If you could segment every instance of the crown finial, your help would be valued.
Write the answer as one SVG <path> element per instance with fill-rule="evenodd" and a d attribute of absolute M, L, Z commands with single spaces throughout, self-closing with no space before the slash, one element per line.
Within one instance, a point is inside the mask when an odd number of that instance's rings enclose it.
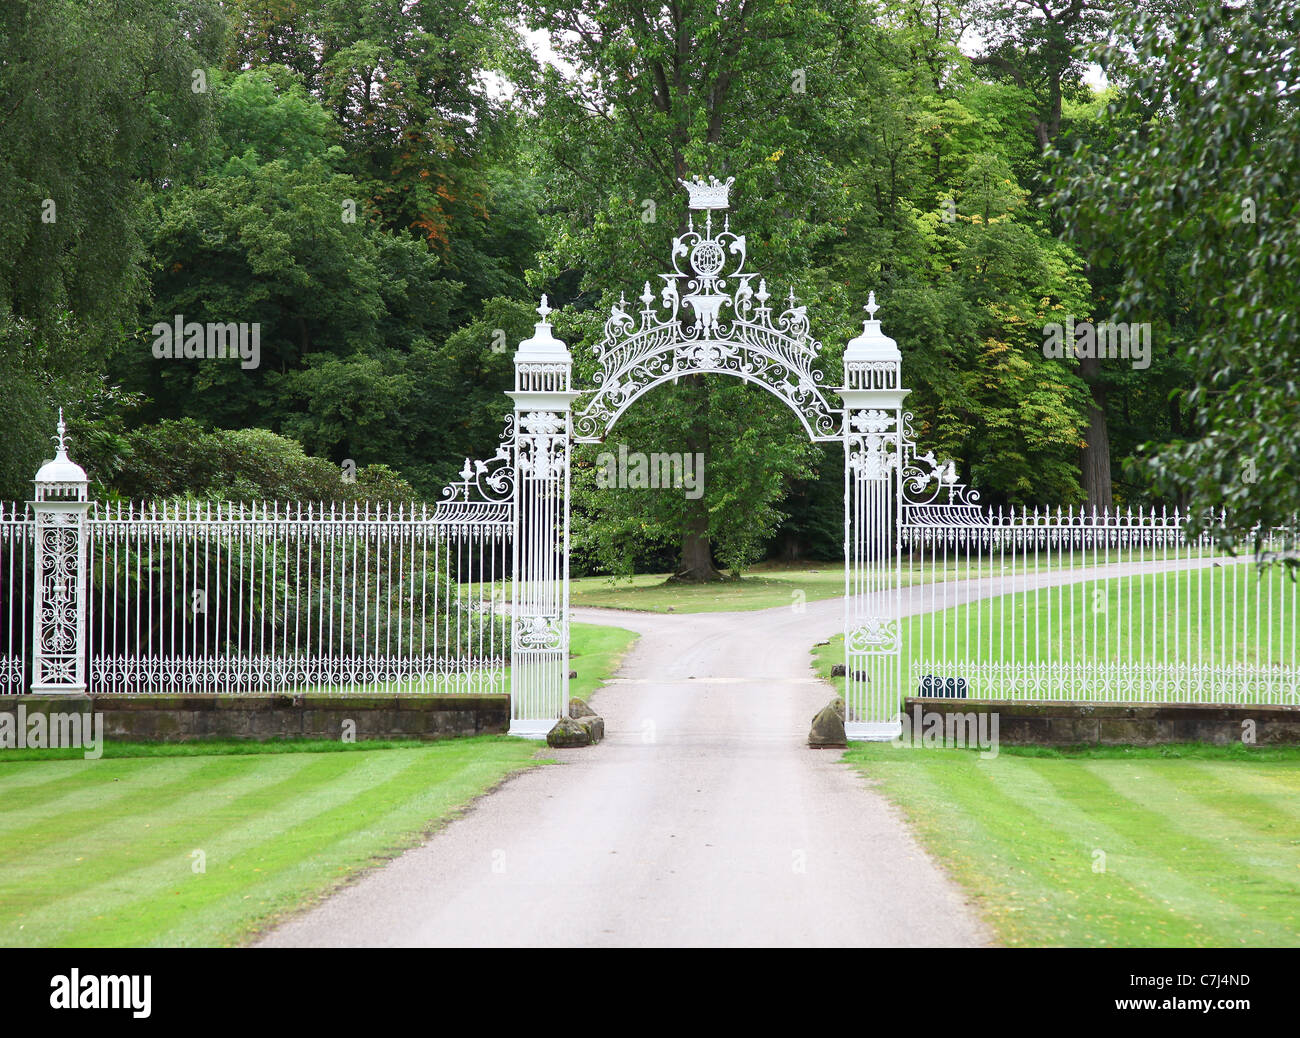
<path fill-rule="evenodd" d="M 880 307 L 876 302 L 874 291 L 870 291 L 868 304 L 863 307 L 868 313 L 871 320 L 875 320 L 875 314 Z"/>
<path fill-rule="evenodd" d="M 697 174 L 689 180 L 678 179 L 678 183 L 687 190 L 689 198 L 689 208 L 702 210 L 727 209 L 729 205 L 729 188 L 734 182 L 735 177 L 730 177 L 725 181 L 720 181 L 712 174 L 706 182 Z"/>
<path fill-rule="evenodd" d="M 548 323 L 547 318 L 552 309 L 548 304 L 548 300 L 547 296 L 544 292 L 541 296 L 541 303 L 536 309 L 542 319 L 543 323 Z"/>

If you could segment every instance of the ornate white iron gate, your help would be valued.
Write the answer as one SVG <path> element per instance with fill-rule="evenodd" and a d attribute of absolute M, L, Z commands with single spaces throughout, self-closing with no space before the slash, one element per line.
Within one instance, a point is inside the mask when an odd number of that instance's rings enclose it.
<path fill-rule="evenodd" d="M 847 726 L 850 739 L 891 738 L 897 731 L 897 677 L 900 655 L 898 604 L 900 564 L 896 534 L 900 502 L 897 485 L 903 418 L 897 345 L 881 333 L 873 294 L 863 332 L 845 352 L 846 386 L 837 391 L 844 405 L 832 405 L 815 364 L 821 345 L 811 336 L 806 311 L 790 293 L 784 307 L 773 307 L 766 280 L 746 268 L 746 239 L 729 227 L 728 194 L 732 180 L 682 182 L 690 197 L 688 230 L 673 241 L 669 269 L 656 291 L 647 280 L 635 309 L 623 297 L 612 309 L 595 355 L 601 366 L 590 391 L 572 389 L 572 358 L 565 344 L 554 337 L 544 296 L 534 336 L 519 345 L 515 358 L 516 498 L 516 576 L 512 671 L 512 734 L 541 738 L 566 710 L 565 662 L 569 648 L 568 577 L 569 444 L 601 441 L 631 404 L 658 385 L 690 374 L 727 374 L 758 385 L 786 403 L 814 441 L 841 441 L 845 448 L 845 475 Z"/>
<path fill-rule="evenodd" d="M 846 345 L 838 407 L 828 397 L 805 310 L 791 295 L 778 311 L 764 278 L 746 269 L 746 237 L 729 229 L 728 181 L 688 182 L 690 217 L 655 291 L 647 281 L 634 309 L 622 297 L 606 321 L 593 389 L 574 390 L 569 349 L 553 335 L 545 296 L 534 333 L 515 353 L 514 409 L 493 459 L 469 462 L 436 506 L 97 504 L 88 500 L 86 474 L 68 458 L 60 415 L 57 457 L 41 469 L 29 509 L 0 506 L 0 587 L 6 623 L 0 631 L 0 694 L 195 692 L 377 694 L 504 692 L 508 667 L 512 734 L 541 739 L 566 711 L 569 640 L 569 454 L 573 442 L 599 442 L 633 402 L 660 384 L 690 374 L 727 374 L 758 385 L 787 403 L 814 441 L 843 443 L 844 453 L 846 731 L 850 739 L 889 739 L 898 734 L 901 699 L 908 694 L 1048 699 L 1295 703 L 1300 679 L 1297 584 L 1275 567 L 1262 571 L 1219 553 L 1208 537 L 1189 538 L 1180 514 L 990 513 L 958 479 L 954 465 L 918 451 L 905 410 L 898 345 L 882 333 L 873 292 L 862 334 Z M 1262 538 L 1267 551 L 1294 552 L 1295 525 Z"/>
<path fill-rule="evenodd" d="M 900 731 L 899 713 L 904 695 L 980 695 L 1001 698 L 1295 703 L 1298 686 L 1296 584 L 1275 568 L 1260 572 L 1215 550 L 1209 537 L 1187 538 L 1185 516 L 989 513 L 957 478 L 955 466 L 919 450 L 912 434 L 897 344 L 882 333 L 873 292 L 862 334 L 846 345 L 839 407 L 828 401 L 805 311 L 793 298 L 777 313 L 764 278 L 745 269 L 746 241 L 713 215 L 727 209 L 731 180 L 683 183 L 690 196 L 688 230 L 675 239 L 657 291 L 647 281 L 635 309 L 623 297 L 612 309 L 594 354 L 601 367 L 589 392 L 572 390 L 570 352 L 552 333 L 544 297 L 535 333 L 516 353 L 517 555 L 513 652 L 519 665 L 511 670 L 512 733 L 540 738 L 565 711 L 564 661 L 568 651 L 568 447 L 571 442 L 599 442 L 632 403 L 658 385 L 688 374 L 728 374 L 759 385 L 788 404 L 814 441 L 841 441 L 844 447 L 846 731 L 851 740 L 890 740 Z M 1294 551 L 1295 529 L 1270 532 L 1265 549 Z"/>

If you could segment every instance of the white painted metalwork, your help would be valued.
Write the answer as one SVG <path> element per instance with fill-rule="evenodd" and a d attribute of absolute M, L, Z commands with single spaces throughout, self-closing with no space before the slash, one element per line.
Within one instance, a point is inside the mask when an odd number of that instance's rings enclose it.
<path fill-rule="evenodd" d="M 30 599 L 34 631 L 31 691 L 107 694 L 188 693 L 383 695 L 506 693 L 509 656 L 509 594 L 514 526 L 514 417 L 509 418 L 501 447 L 489 461 L 468 461 L 436 505 L 185 501 L 89 503 L 84 474 L 68 460 L 61 422 L 58 457 L 40 470 L 31 516 L 0 507 L 0 583 L 8 596 L 8 625 L 0 671 L 5 691 L 18 691 L 23 683 L 21 604 Z M 28 551 L 34 551 L 34 581 L 27 578 Z"/>
<path fill-rule="evenodd" d="M 35 534 L 34 524 L 27 508 L 0 501 L 0 590 L 3 625 L 0 634 L 0 695 L 18 695 L 28 690 L 28 647 L 30 643 L 29 624 L 32 614 L 31 579 Z"/>
<path fill-rule="evenodd" d="M 201 502 L 103 504 L 90 517 L 92 693 L 200 692 L 393 695 L 504 692 L 507 602 L 504 590 L 512 531 L 510 518 L 500 510 L 481 509 L 492 518 L 471 517 L 464 501 L 442 506 L 257 502 L 251 505 Z"/>
<path fill-rule="evenodd" d="M 840 437 L 840 418 L 823 391 L 824 374 L 814 367 L 821 345 L 812 337 L 805 306 L 797 305 L 792 289 L 785 308 L 777 312 L 771 305 L 766 279 L 746 270 L 746 238 L 730 231 L 728 215 L 717 229 L 712 214 L 727 207 L 731 181 L 681 181 L 691 195 L 688 231 L 674 239 L 670 254 L 672 271 L 658 275 L 663 284 L 656 294 L 647 280 L 634 316 L 624 296 L 610 311 L 602 340 L 593 347 L 600 368 L 594 376 L 595 388 L 584 394 L 574 421 L 577 442 L 601 441 L 631 404 L 655 387 L 688 374 L 725 373 L 763 387 L 788 405 L 814 440 L 834 440 Z M 703 229 L 697 229 L 695 211 L 704 211 Z"/>
<path fill-rule="evenodd" d="M 905 443 L 906 473 L 899 540 L 915 618 L 903 622 L 903 672 L 898 695 L 957 693 L 979 698 L 1084 701 L 1300 704 L 1300 631 L 1296 582 L 1278 565 L 1259 567 L 1253 557 L 1229 556 L 1218 549 L 1211 534 L 1187 535 L 1187 517 L 1176 511 L 984 510 L 973 493 L 957 482 L 952 465 L 937 463 L 932 454 L 916 455 L 909 439 Z M 1295 526 L 1271 531 L 1260 543 L 1266 557 L 1295 552 Z"/>
<path fill-rule="evenodd" d="M 34 480 L 35 566 L 33 605 L 33 650 L 31 692 L 38 694 L 83 694 L 86 689 L 84 646 L 86 617 L 86 519 L 89 508 L 86 472 L 68 458 L 65 425 L 61 408 L 57 428 L 55 458 L 42 466 Z"/>
<path fill-rule="evenodd" d="M 901 649 L 899 604 L 900 566 L 896 535 L 901 497 L 899 490 L 903 453 L 903 401 L 909 391 L 901 388 L 901 354 L 895 341 L 882 333 L 873 291 L 869 296 L 862 333 L 848 343 L 844 356 L 845 386 L 838 391 L 844 403 L 842 431 L 845 461 L 845 676 L 846 734 L 850 739 L 870 740 L 893 739 L 898 733 L 896 688 Z"/>
<path fill-rule="evenodd" d="M 303 503 L 89 502 L 85 473 L 69 459 L 61 414 L 55 459 L 41 468 L 29 509 L 0 504 L 0 584 L 6 622 L 0 648 L 0 694 L 30 689 L 58 693 L 430 694 L 510 692 L 512 734 L 540 739 L 566 711 L 569 640 L 569 454 L 572 443 L 601 440 L 631 403 L 659 384 L 682 375 L 720 373 L 755 383 L 785 401 L 814 440 L 842 442 L 844 452 L 846 730 L 850 739 L 888 739 L 898 733 L 901 701 L 909 693 L 1097 701 L 1296 703 L 1300 677 L 1297 584 L 1277 567 L 1262 570 L 1217 551 L 1209 535 L 1189 536 L 1181 514 L 991 511 L 958 479 L 954 465 L 918 448 L 904 404 L 899 346 L 882 332 L 872 292 L 862 333 L 846 345 L 840 407 L 830 405 L 805 310 L 793 299 L 776 315 L 765 279 L 745 269 L 746 243 L 724 217 L 731 181 L 685 181 L 692 211 L 657 295 L 647 282 L 635 315 L 619 300 L 594 351 L 601 368 L 587 393 L 571 387 L 572 354 L 553 332 L 544 295 L 534 333 L 516 351 L 513 408 L 495 456 L 466 464 L 435 506 Z M 1295 528 L 1268 532 L 1263 548 L 1275 554 L 1295 552 Z"/>
<path fill-rule="evenodd" d="M 534 336 L 520 344 L 515 356 L 516 389 L 510 394 L 515 404 L 514 564 L 511 685 L 511 734 L 541 739 L 567 710 L 569 635 L 569 449 L 573 436 L 570 407 L 578 394 L 571 389 L 572 360 L 566 345 L 552 334 L 547 301 L 543 295 Z"/>

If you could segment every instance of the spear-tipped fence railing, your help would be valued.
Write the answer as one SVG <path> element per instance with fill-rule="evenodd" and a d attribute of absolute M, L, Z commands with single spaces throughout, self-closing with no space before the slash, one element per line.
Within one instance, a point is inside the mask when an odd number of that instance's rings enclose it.
<path fill-rule="evenodd" d="M 0 695 L 16 695 L 27 691 L 29 679 L 29 665 L 32 582 L 31 564 L 35 533 L 32 517 L 24 506 L 0 502 L 0 611 Z"/>
<path fill-rule="evenodd" d="M 1274 529 L 1258 539 L 1256 551 L 1234 556 L 1218 548 L 1209 522 L 1196 536 L 1188 533 L 1187 516 L 1166 511 L 1087 512 L 1078 510 L 986 511 L 968 505 L 904 506 L 899 532 L 902 610 L 901 694 L 1054 700 L 1290 704 L 1300 703 L 1300 586 L 1289 566 L 1260 564 L 1295 554 L 1296 526 Z"/>
<path fill-rule="evenodd" d="M 171 505 L 108 505 L 93 509 L 89 521 L 90 593 L 88 623 L 91 692 L 195 691 L 393 694 L 505 691 L 509 613 L 508 579 L 512 520 L 506 507 L 491 522 L 448 516 L 424 505 L 182 504 Z"/>
<path fill-rule="evenodd" d="M 178 502 L 92 504 L 86 519 L 86 597 L 87 691 L 93 694 L 226 693 L 257 694 L 385 694 L 506 693 L 509 655 L 510 565 L 513 521 L 509 503 L 456 502 L 437 505 Z M 7 599 L 5 641 L 0 666 L 5 692 L 21 692 L 27 667 L 31 519 L 17 506 L 0 507 L 0 581 Z"/>

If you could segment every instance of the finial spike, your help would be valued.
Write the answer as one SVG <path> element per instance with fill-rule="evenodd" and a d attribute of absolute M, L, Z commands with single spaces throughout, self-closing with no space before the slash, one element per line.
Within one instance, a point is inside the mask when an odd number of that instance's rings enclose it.
<path fill-rule="evenodd" d="M 66 427 L 63 412 L 61 405 L 58 409 L 58 417 L 56 441 L 56 450 L 59 455 L 66 455 Z"/>
<path fill-rule="evenodd" d="M 868 313 L 871 320 L 875 320 L 875 314 L 879 308 L 875 298 L 874 290 L 869 292 L 869 302 L 863 307 Z"/>
<path fill-rule="evenodd" d="M 547 323 L 548 314 L 553 310 L 548 304 L 548 297 L 544 292 L 541 296 L 541 303 L 537 309 L 537 311 L 542 318 L 543 323 Z"/>

